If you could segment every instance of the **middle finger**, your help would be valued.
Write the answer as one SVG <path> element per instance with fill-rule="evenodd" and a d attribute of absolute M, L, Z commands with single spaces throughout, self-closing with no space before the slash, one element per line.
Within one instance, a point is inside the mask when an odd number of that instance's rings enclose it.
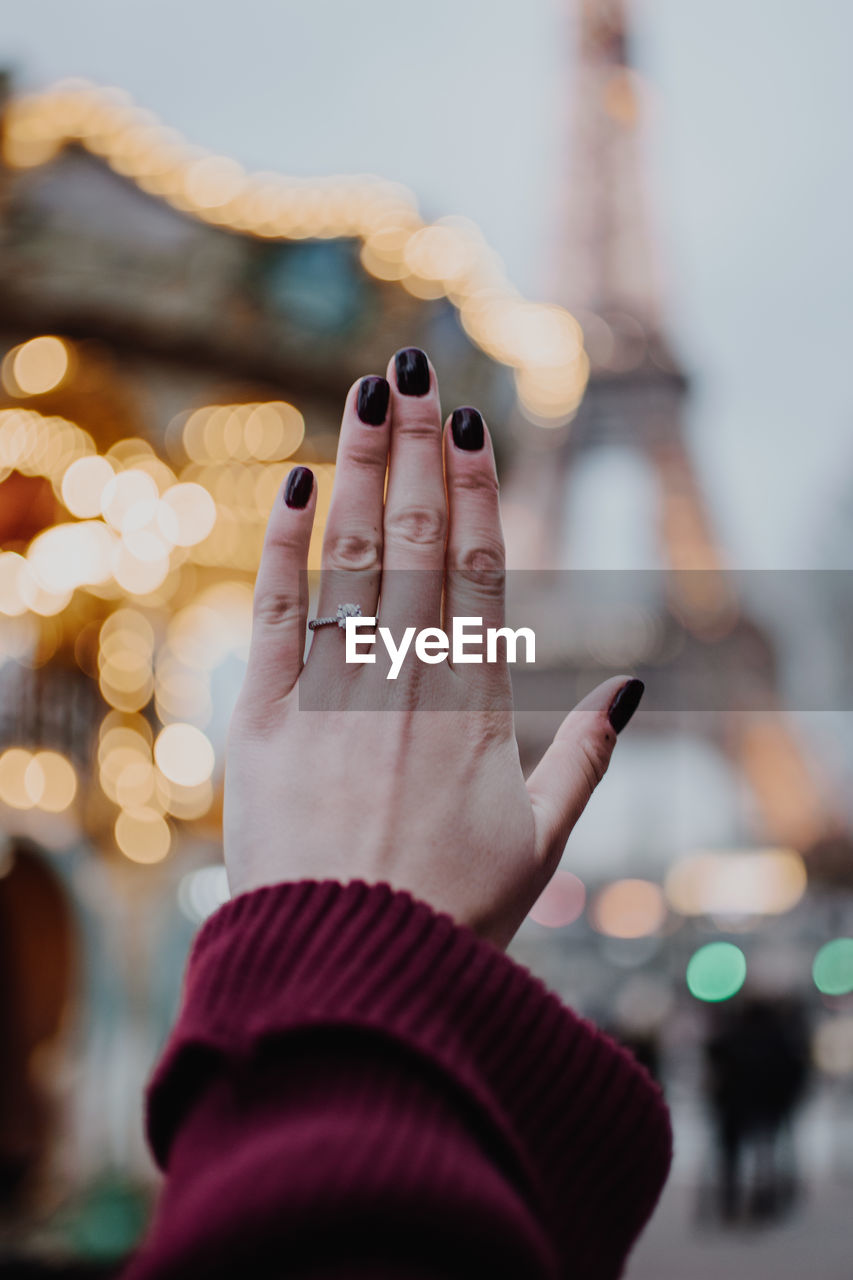
<path fill-rule="evenodd" d="M 381 622 L 395 629 L 413 625 L 419 628 L 440 625 L 446 536 L 448 520 L 442 457 L 442 422 L 436 375 L 425 354 L 415 347 L 399 351 L 390 363 L 388 373 L 392 399 L 392 426 L 389 474 L 384 517 L 384 548 L 380 611 Z"/>

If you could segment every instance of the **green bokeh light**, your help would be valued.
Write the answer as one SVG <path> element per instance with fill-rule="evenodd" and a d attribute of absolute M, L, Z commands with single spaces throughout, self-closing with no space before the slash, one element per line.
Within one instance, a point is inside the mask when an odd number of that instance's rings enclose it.
<path fill-rule="evenodd" d="M 693 955 L 687 965 L 686 978 L 688 989 L 695 998 L 707 1002 L 719 1002 L 730 998 L 738 992 L 745 981 L 747 966 L 744 954 L 735 944 L 723 941 L 716 941 L 700 947 Z"/>
<path fill-rule="evenodd" d="M 822 946 L 815 957 L 812 972 L 816 987 L 823 995 L 838 996 L 853 993 L 853 938 L 843 937 L 832 940 Z"/>

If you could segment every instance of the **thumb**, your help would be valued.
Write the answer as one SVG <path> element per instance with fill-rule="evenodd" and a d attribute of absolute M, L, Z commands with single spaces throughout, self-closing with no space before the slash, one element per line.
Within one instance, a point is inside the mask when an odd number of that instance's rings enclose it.
<path fill-rule="evenodd" d="M 627 724 L 637 709 L 645 687 L 642 680 L 621 675 L 604 682 L 587 695 L 565 718 L 549 748 L 526 783 L 534 815 L 536 856 L 541 864 L 561 855 L 569 836 L 595 789 L 607 770 L 618 734 Z"/>

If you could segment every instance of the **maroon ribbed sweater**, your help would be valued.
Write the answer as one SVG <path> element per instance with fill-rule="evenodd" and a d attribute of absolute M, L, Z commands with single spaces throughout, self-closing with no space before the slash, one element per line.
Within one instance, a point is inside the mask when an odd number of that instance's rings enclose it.
<path fill-rule="evenodd" d="M 147 1128 L 152 1150 L 166 1178 L 150 1232 L 122 1280 L 210 1277 L 381 1280 L 496 1280 L 613 1280 L 666 1181 L 671 1152 L 669 1116 L 658 1088 L 628 1053 L 574 1014 L 510 957 L 420 901 L 382 884 L 303 881 L 259 889 L 228 902 L 200 930 L 188 966 L 181 1012 L 147 1092 Z"/>

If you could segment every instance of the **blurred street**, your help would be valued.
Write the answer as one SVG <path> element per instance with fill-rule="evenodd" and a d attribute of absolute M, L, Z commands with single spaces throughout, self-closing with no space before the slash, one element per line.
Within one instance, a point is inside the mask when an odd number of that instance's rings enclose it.
<path fill-rule="evenodd" d="M 853 1195 L 853 1146 L 849 1129 L 839 1128 L 839 1111 L 827 1096 L 813 1099 L 800 1118 L 797 1147 L 803 1184 L 791 1213 L 775 1221 L 725 1226 L 708 1218 L 709 1185 L 705 1182 L 711 1166 L 711 1145 L 702 1118 L 692 1108 L 675 1108 L 676 1156 L 673 1172 L 651 1223 L 633 1253 L 626 1272 L 626 1280 L 764 1280 L 798 1280 L 811 1275 L 816 1280 L 849 1280 L 851 1272 L 850 1247 L 850 1208 Z"/>

